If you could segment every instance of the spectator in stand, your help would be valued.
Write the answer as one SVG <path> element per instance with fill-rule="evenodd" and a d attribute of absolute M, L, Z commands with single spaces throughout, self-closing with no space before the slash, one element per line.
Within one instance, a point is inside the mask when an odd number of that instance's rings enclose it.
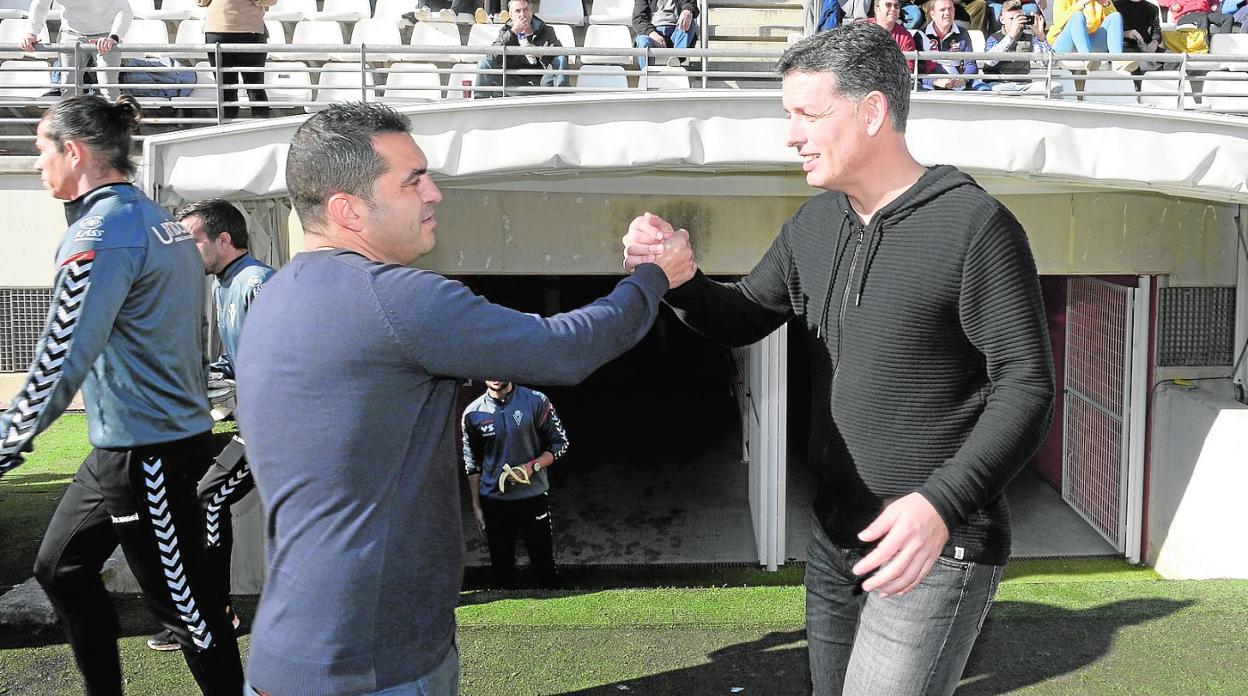
<path fill-rule="evenodd" d="M 1003 28 L 1001 16 L 1004 0 L 988 0 L 988 5 L 991 15 L 988 19 L 990 31 L 994 33 Z M 1030 14 L 1041 15 L 1047 6 L 1047 0 L 1028 0 L 1022 4 L 1021 11 L 1024 15 Z"/>
<path fill-rule="evenodd" d="M 988 14 L 987 0 L 959 0 L 954 3 L 955 20 L 967 23 L 970 29 L 984 31 Z M 936 4 L 935 0 L 927 0 L 923 6 L 924 15 L 930 23 L 933 19 L 933 9 Z"/>
<path fill-rule="evenodd" d="M 899 24 L 901 12 L 901 0 L 876 0 L 874 7 L 874 16 L 863 21 L 877 24 L 889 34 L 904 54 L 909 54 L 917 50 L 913 35 Z M 907 57 L 906 65 L 908 71 L 913 72 L 915 62 Z"/>
<path fill-rule="evenodd" d="M 533 15 L 530 0 L 509 0 L 509 19 L 500 30 L 494 46 L 531 47 L 562 46 L 552 27 Z M 560 72 L 550 72 L 540 75 L 507 74 L 505 84 L 501 74 L 486 74 L 485 70 L 499 70 L 503 64 L 501 55 L 489 55 L 478 63 L 478 85 L 509 88 L 520 86 L 564 87 L 568 78 Z M 565 55 L 538 56 L 513 54 L 506 57 L 506 69 L 510 71 L 544 69 L 548 71 L 563 71 L 567 69 L 568 60 Z M 479 90 L 474 93 L 474 98 L 507 96 L 507 92 L 494 92 Z"/>
<path fill-rule="evenodd" d="M 266 44 L 268 34 L 263 20 L 267 9 L 275 4 L 277 0 L 196 0 L 200 7 L 208 7 L 204 25 L 204 40 L 206 44 Z M 223 114 L 227 119 L 239 116 L 238 91 L 228 87 L 239 83 L 239 73 L 232 68 L 264 68 L 266 61 L 266 51 L 253 52 L 221 52 L 221 67 L 222 98 L 226 103 Z M 247 90 L 253 116 L 269 116 L 269 107 L 256 104 L 267 104 L 267 94 L 263 88 L 264 72 L 241 72 L 243 82 L 250 86 Z M 210 65 L 217 68 L 217 53 L 209 50 L 208 57 Z"/>
<path fill-rule="evenodd" d="M 1008 60 L 1004 54 L 1015 53 L 1049 54 L 1053 50 L 1044 37 L 1044 20 L 1042 14 L 1028 14 L 1023 11 L 1023 4 L 1018 0 L 1007 0 L 1002 5 L 1000 17 L 1002 29 L 987 38 L 985 49 L 987 53 L 1002 54 L 1003 58 L 982 61 L 983 73 L 998 75 L 1027 75 L 1033 65 L 1043 68 L 1044 60 Z M 1023 91 L 1035 84 L 1043 86 L 1043 83 L 1015 79 L 987 82 L 993 91 Z"/>
<path fill-rule="evenodd" d="M 639 48 L 670 48 L 683 49 L 693 47 L 697 38 L 697 27 L 696 20 L 698 11 L 696 0 L 635 0 L 632 21 L 632 28 L 636 37 L 635 46 Z M 647 65 L 646 56 L 639 56 L 639 63 L 643 71 Z M 668 63 L 678 62 L 674 59 Z"/>
<path fill-rule="evenodd" d="M 1220 12 L 1221 0 L 1174 0 L 1170 7 L 1171 21 L 1178 25 L 1191 24 L 1210 35 L 1226 33 L 1232 33 L 1235 29 L 1233 15 Z"/>
<path fill-rule="evenodd" d="M 1062 53 L 1072 52 L 1087 53 L 1121 53 L 1123 49 L 1123 18 L 1110 0 L 1055 0 L 1052 23 L 1048 31 L 1047 39 L 1055 52 Z M 1099 61 L 1089 61 L 1088 69 L 1099 67 Z"/>
<path fill-rule="evenodd" d="M 1115 0 L 1115 7 L 1123 18 L 1123 51 L 1133 53 L 1157 53 L 1166 52 L 1161 30 L 1160 13 L 1158 6 L 1147 0 Z M 1158 64 L 1140 61 L 1133 72 L 1139 73 L 1152 69 Z"/>
<path fill-rule="evenodd" d="M 922 44 L 920 50 L 932 52 L 968 52 L 972 50 L 969 34 L 954 23 L 955 3 L 951 0 L 932 0 L 930 7 L 932 20 L 924 29 L 920 37 Z M 966 89 L 984 90 L 989 88 L 980 81 L 963 76 L 974 76 L 978 74 L 976 62 L 970 59 L 954 59 L 950 60 L 926 61 L 924 72 L 948 75 L 927 78 L 922 81 L 923 88 L 929 90 L 942 90 L 961 91 Z"/>
<path fill-rule="evenodd" d="M 63 13 L 61 18 L 59 45 L 72 46 L 82 43 L 94 45 L 98 52 L 98 62 L 109 68 L 120 67 L 121 57 L 112 51 L 128 31 L 134 15 L 127 0 L 62 0 Z M 34 50 L 45 27 L 52 0 L 32 0 L 29 11 L 28 32 L 19 45 L 22 50 L 29 52 Z M 62 66 L 71 75 L 76 72 L 76 52 L 71 51 L 58 55 Z M 116 70 L 104 70 L 102 84 L 116 85 L 118 81 Z M 115 100 L 119 94 L 117 86 L 103 86 L 99 90 L 109 100 Z M 74 85 L 65 96 L 72 96 L 80 93 L 76 79 Z"/>

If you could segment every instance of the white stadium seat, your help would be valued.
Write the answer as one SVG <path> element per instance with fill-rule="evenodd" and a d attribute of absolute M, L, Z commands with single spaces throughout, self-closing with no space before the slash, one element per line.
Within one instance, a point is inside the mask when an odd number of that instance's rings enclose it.
<path fill-rule="evenodd" d="M 439 68 L 435 65 L 426 63 L 405 63 L 392 66 L 386 80 L 384 92 L 380 100 L 387 103 L 417 103 L 440 100 L 442 96 L 442 77 L 435 71 Z"/>
<path fill-rule="evenodd" d="M 453 46 L 458 47 L 463 45 L 461 40 L 458 26 L 448 22 L 417 22 L 413 28 L 407 45 L 414 47 Z M 408 53 L 405 58 L 412 61 L 439 62 L 447 63 L 456 62 L 456 54 L 442 53 Z"/>
<path fill-rule="evenodd" d="M 586 30 L 583 47 L 587 49 L 594 48 L 633 48 L 632 34 L 629 28 L 621 25 L 590 25 Z M 580 62 L 588 64 L 607 64 L 630 65 L 633 61 L 633 56 L 614 56 L 586 55 L 582 54 Z"/>

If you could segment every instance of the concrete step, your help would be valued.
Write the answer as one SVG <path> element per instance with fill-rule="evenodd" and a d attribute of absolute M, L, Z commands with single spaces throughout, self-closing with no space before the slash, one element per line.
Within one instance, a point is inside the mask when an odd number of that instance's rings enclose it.
<path fill-rule="evenodd" d="M 789 35 L 794 33 L 801 34 L 802 26 L 746 25 L 710 25 L 708 29 L 708 39 L 713 40 L 738 41 L 787 41 Z"/>
<path fill-rule="evenodd" d="M 768 9 L 746 8 L 733 7 L 729 8 L 719 8 L 713 7 L 708 14 L 708 23 L 715 25 L 751 25 L 755 24 L 774 25 L 783 25 L 801 27 L 804 21 L 804 16 L 801 8 Z"/>

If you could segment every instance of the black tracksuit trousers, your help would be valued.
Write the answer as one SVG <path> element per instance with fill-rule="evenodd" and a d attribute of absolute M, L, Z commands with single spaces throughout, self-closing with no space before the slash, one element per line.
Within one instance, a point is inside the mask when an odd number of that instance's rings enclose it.
<path fill-rule="evenodd" d="M 122 694 L 122 681 L 117 647 L 118 619 L 99 572 L 119 543 L 152 611 L 181 644 L 187 664 L 204 694 L 237 696 L 242 690 L 243 676 L 236 638 L 225 612 L 225 599 L 208 566 L 203 546 L 204 518 L 195 487 L 209 466 L 210 433 L 171 442 L 125 450 L 93 449 L 81 466 L 54 513 L 38 554 L 34 573 L 50 599 L 65 630 L 89 695 Z"/>
<path fill-rule="evenodd" d="M 204 528 L 203 544 L 214 579 L 218 582 L 221 592 L 228 602 L 230 587 L 231 557 L 233 540 L 231 506 L 254 489 L 254 482 L 245 456 L 244 441 L 235 435 L 217 457 L 199 484 L 198 495 L 204 514 Z"/>
<path fill-rule="evenodd" d="M 501 501 L 482 496 L 480 501 L 485 522 L 494 586 L 499 589 L 515 589 L 517 585 L 515 567 L 515 549 L 517 534 L 523 539 L 539 588 L 556 590 L 560 585 L 554 560 L 553 541 L 553 529 L 547 492 L 532 497 L 517 500 Z"/>

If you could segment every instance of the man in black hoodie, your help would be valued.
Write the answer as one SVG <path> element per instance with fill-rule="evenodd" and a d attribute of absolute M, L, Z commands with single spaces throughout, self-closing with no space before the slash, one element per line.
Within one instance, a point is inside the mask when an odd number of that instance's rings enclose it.
<path fill-rule="evenodd" d="M 492 55 L 484 57 L 478 64 L 479 75 L 478 86 L 502 86 L 508 91 L 520 86 L 564 87 L 568 77 L 560 72 L 567 70 L 567 57 L 563 55 L 527 55 L 511 54 L 506 56 L 506 80 L 502 74 L 488 74 L 483 71 L 500 69 L 503 65 L 503 55 Z M 499 35 L 493 45 L 520 48 L 562 46 L 552 27 L 533 14 L 530 0 L 509 0 L 509 19 L 500 30 Z M 479 90 L 474 93 L 475 98 L 506 96 L 517 92 L 496 92 Z M 545 73 L 517 74 L 513 71 L 528 71 L 545 70 Z"/>
<path fill-rule="evenodd" d="M 665 298 L 686 324 L 728 345 L 755 343 L 788 321 L 811 355 L 812 422 L 809 458 L 817 474 L 816 528 L 806 572 L 807 622 L 812 680 L 815 694 L 952 694 L 993 598 L 1010 549 L 1009 517 L 1003 490 L 1047 434 L 1054 396 L 1053 369 L 1038 278 L 1026 235 L 1012 213 L 952 166 L 924 168 L 908 152 L 904 136 L 910 86 L 903 55 L 888 35 L 873 24 L 853 23 L 805 39 L 789 48 L 779 62 L 790 144 L 798 150 L 809 185 L 826 190 L 810 200 L 789 220 L 757 266 L 738 283 L 717 283 L 700 272 Z M 635 220 L 623 240 L 628 268 L 688 245 L 688 234 L 648 212 Z"/>

